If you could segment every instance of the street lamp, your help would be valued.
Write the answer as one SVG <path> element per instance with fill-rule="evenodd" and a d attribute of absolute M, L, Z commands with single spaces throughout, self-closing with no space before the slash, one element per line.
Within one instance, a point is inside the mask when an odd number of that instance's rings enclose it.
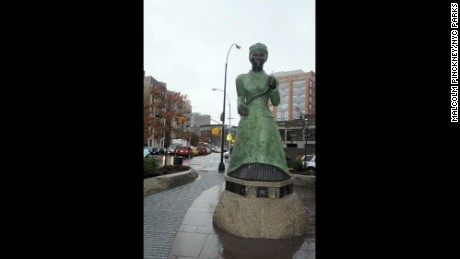
<path fill-rule="evenodd" d="M 307 158 L 307 149 L 308 133 L 308 118 L 305 118 L 306 115 L 303 115 L 303 119 L 304 131 L 303 133 L 305 137 L 305 151 L 304 149 L 305 154 L 304 156 L 306 160 Z M 306 163 L 304 163 L 304 169 L 306 169 Z M 307 131 L 305 135 L 305 127 Z"/>
<path fill-rule="evenodd" d="M 303 138 L 305 138 L 304 158 L 305 160 L 306 161 L 302 161 L 303 167 L 305 169 L 306 169 L 307 149 L 308 134 L 308 118 L 306 118 L 307 114 L 303 114 L 300 109 L 299 107 L 295 107 L 299 114 L 299 118 L 303 120 L 303 128 L 302 132 Z M 305 128 L 307 131 L 307 132 L 305 132 Z"/>
<path fill-rule="evenodd" d="M 228 95 L 226 95 L 227 97 L 229 109 L 229 124 L 230 128 L 232 127 L 231 122 L 231 103 L 229 98 Z M 222 89 L 218 88 L 212 88 L 213 92 L 214 91 L 218 90 L 224 92 Z"/>
<path fill-rule="evenodd" d="M 240 46 L 234 43 L 230 46 L 230 47 L 228 51 L 225 66 L 225 70 L 224 89 L 223 108 L 222 119 L 221 146 L 221 158 L 218 170 L 219 173 L 223 173 L 225 170 L 225 165 L 223 161 L 223 154 L 224 132 L 225 112 L 226 89 L 227 66 L 229 54 L 232 47 L 235 45 L 237 49 L 240 49 Z"/>

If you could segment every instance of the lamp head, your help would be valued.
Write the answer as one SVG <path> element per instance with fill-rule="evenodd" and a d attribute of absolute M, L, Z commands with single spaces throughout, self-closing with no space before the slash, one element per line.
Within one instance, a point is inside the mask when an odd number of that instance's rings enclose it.
<path fill-rule="evenodd" d="M 241 47 L 239 45 L 235 44 L 237 49 L 240 49 Z"/>

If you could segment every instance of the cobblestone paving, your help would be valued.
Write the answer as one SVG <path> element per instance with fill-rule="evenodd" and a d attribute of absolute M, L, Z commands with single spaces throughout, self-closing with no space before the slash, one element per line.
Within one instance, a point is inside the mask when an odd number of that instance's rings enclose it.
<path fill-rule="evenodd" d="M 205 172 L 197 170 L 200 176 L 197 180 L 188 184 L 152 195 L 144 198 L 144 259 L 153 259 L 168 258 L 169 253 L 176 233 L 182 222 L 185 214 L 195 199 L 204 191 L 224 181 L 224 174 L 216 171 Z"/>

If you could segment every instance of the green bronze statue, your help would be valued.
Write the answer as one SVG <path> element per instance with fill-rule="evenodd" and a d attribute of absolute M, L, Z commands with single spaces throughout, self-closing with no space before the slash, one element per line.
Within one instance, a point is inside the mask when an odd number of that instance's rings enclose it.
<path fill-rule="evenodd" d="M 269 99 L 273 106 L 279 105 L 280 101 L 280 96 L 278 86 L 279 84 L 275 77 L 267 75 L 262 68 L 268 57 L 268 51 L 266 46 L 260 42 L 250 47 L 249 59 L 252 65 L 252 69 L 249 73 L 239 75 L 236 80 L 238 112 L 241 116 L 236 137 L 236 143 L 233 148 L 228 170 L 227 175 L 232 177 L 254 181 L 283 181 L 291 178 L 287 165 L 282 140 L 275 121 L 268 106 Z"/>

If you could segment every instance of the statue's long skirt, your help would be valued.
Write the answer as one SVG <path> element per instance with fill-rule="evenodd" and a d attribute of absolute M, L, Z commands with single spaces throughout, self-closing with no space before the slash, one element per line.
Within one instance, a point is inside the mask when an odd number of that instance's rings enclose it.
<path fill-rule="evenodd" d="M 227 171 L 228 175 L 233 177 L 247 180 L 262 181 L 281 181 L 291 178 L 288 168 L 281 137 L 273 117 L 269 116 L 260 116 L 262 117 L 250 118 L 241 117 L 236 136 L 236 142 L 231 153 L 229 167 Z"/>

